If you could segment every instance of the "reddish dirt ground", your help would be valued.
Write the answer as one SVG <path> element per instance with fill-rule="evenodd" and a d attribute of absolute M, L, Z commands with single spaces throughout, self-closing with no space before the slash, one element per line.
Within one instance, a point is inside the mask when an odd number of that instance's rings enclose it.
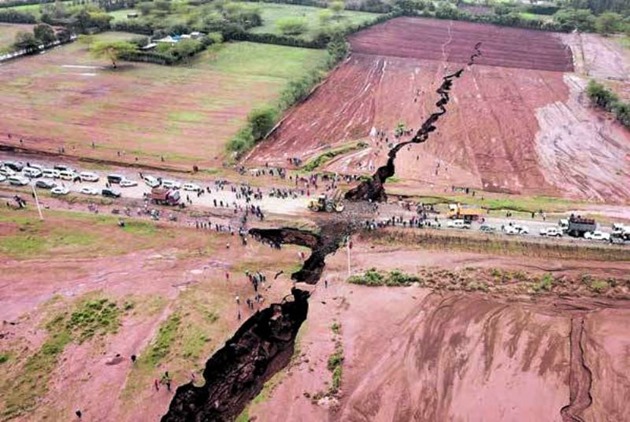
<path fill-rule="evenodd" d="M 585 361 L 592 373 L 592 405 L 583 413 L 584 420 L 619 420 L 630 411 L 628 403 L 621 398 L 630 394 L 630 380 L 622 368 L 627 367 L 630 339 L 622 325 L 630 318 L 629 303 L 576 299 L 562 304 L 560 298 L 538 299 L 493 297 L 489 295 L 448 292 L 433 293 L 420 287 L 374 288 L 346 284 L 346 259 L 343 253 L 331 258 L 324 277 L 330 280 L 328 289 L 318 285 L 311 304 L 308 320 L 299 340 L 300 356 L 289 369 L 275 380 L 265 400 L 250 407 L 249 415 L 262 421 L 285 416 L 289 420 L 368 421 L 403 421 L 468 420 L 477 421 L 532 420 L 561 421 L 561 409 L 569 403 L 572 360 L 570 338 L 573 317 L 584 319 L 583 341 Z M 434 264 L 450 270 L 472 267 L 517 268 L 534 271 L 557 266 L 557 262 L 538 260 L 527 262 L 513 258 L 499 258 L 486 255 L 419 251 L 375 251 L 359 243 L 354 252 L 353 267 L 357 273 L 375 265 L 380 270 L 398 268 L 408 271 Z M 328 388 L 332 375 L 325 367 L 334 347 L 331 324 L 340 323 L 344 354 L 343 375 L 339 399 L 312 401 L 313 395 Z M 602 273 L 628 271 L 628 264 L 614 263 L 597 270 L 599 264 L 590 262 L 590 267 Z M 564 266 L 568 273 L 586 268 L 576 262 Z"/>
<path fill-rule="evenodd" d="M 487 65 L 475 65 L 454 83 L 448 111 L 426 144 L 409 148 L 399 155 L 396 175 L 407 187 L 422 186 L 436 192 L 449 191 L 453 185 L 498 192 L 533 195 L 549 195 L 612 202 L 626 202 L 630 197 L 630 185 L 624 182 L 630 177 L 630 158 L 630 144 L 630 132 L 589 106 L 582 93 L 587 80 L 573 74 L 553 71 L 496 66 L 503 57 L 516 57 L 527 67 L 527 55 L 520 54 L 511 37 L 507 37 L 501 47 L 491 43 L 482 47 Z M 313 93 L 309 99 L 289 112 L 280 126 L 248 156 L 248 163 L 261 165 L 267 162 L 285 166 L 287 158 L 298 157 L 305 162 L 329 150 L 352 142 L 364 141 L 368 148 L 338 156 L 320 167 L 327 170 L 348 173 L 370 174 L 386 161 L 387 141 L 394 142 L 393 130 L 399 122 L 415 130 L 434 109 L 437 96 L 434 91 L 445 74 L 459 68 L 461 64 L 447 63 L 457 59 L 456 49 L 443 61 L 421 45 L 414 59 L 397 57 L 397 49 L 376 48 L 377 36 L 382 31 L 384 45 L 399 40 L 403 45 L 400 56 L 405 56 L 406 32 L 399 22 L 412 24 L 415 20 L 395 20 L 386 25 L 378 26 L 354 36 L 352 56 L 329 76 L 327 81 Z M 558 46 L 560 38 L 548 33 L 536 32 L 535 37 L 546 37 L 549 46 Z M 443 32 L 445 23 L 429 21 L 424 27 Z M 373 128 L 386 132 L 386 140 L 369 135 Z M 473 40 L 453 39 L 449 43 L 472 44 Z M 489 35 L 496 30 L 493 26 L 485 26 Z M 430 38 L 435 45 L 439 40 Z"/>
<path fill-rule="evenodd" d="M 476 43 L 481 42 L 483 55 L 476 61 L 481 65 L 486 65 L 556 71 L 573 71 L 571 50 L 547 32 L 520 29 L 456 21 L 409 18 L 397 18 L 350 36 L 352 50 L 357 53 L 421 59 L 440 60 L 459 63 L 467 63 Z"/>

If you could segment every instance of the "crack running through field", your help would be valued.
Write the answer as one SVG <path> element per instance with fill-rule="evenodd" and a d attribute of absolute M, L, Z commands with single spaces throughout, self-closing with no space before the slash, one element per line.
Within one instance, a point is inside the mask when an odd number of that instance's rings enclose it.
<path fill-rule="evenodd" d="M 203 375 L 206 383 L 198 388 L 191 383 L 182 385 L 177 389 L 167 412 L 162 418 L 162 422 L 217 421 L 233 421 L 254 397 L 258 395 L 267 381 L 288 364 L 293 353 L 297 334 L 308 313 L 309 292 L 295 287 L 280 304 L 274 304 L 256 313 L 243 323 L 231 339 L 208 360 Z M 294 244 L 311 248 L 311 254 L 299 270 L 290 276 L 295 281 L 315 285 L 321 277 L 327 255 L 335 253 L 346 239 L 357 230 L 368 215 L 373 217 L 373 208 L 367 201 L 383 201 L 387 199 L 383 184 L 385 180 L 395 174 L 394 161 L 398 152 L 408 144 L 425 142 L 431 132 L 435 131 L 438 118 L 446 113 L 446 106 L 450 100 L 449 93 L 454 80 L 463 74 L 463 68 L 444 77 L 441 86 L 437 89 L 440 99 L 435 105 L 440 109 L 428 118 L 410 141 L 400 142 L 390 150 L 387 165 L 379 168 L 369 183 L 364 182 L 346 194 L 346 199 L 354 200 L 345 209 L 342 214 L 329 216 L 318 224 L 319 234 L 310 231 L 291 228 L 263 229 L 252 229 L 248 231 L 252 237 L 278 248 L 286 244 Z M 473 65 L 475 58 L 481 55 L 479 42 L 467 65 Z"/>
<path fill-rule="evenodd" d="M 569 389 L 570 391 L 569 404 L 563 407 L 560 412 L 563 422 L 583 422 L 582 414 L 592 403 L 591 386 L 592 388 L 592 373 L 586 362 L 584 352 L 584 339 L 585 333 L 583 316 L 576 316 L 571 318 L 571 328 L 569 336 L 570 357 Z"/>

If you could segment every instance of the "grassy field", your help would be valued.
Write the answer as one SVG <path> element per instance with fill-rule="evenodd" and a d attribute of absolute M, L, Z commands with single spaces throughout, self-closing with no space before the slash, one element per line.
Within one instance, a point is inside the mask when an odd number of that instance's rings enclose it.
<path fill-rule="evenodd" d="M 228 43 L 208 49 L 186 66 L 171 67 L 134 63 L 112 70 L 107 60 L 92 58 L 85 45 L 73 43 L 41 55 L 7 64 L 0 75 L 0 95 L 6 99 L 3 110 L 13 118 L 0 121 L 0 134 L 12 133 L 24 138 L 24 145 L 55 152 L 62 145 L 73 154 L 108 159 L 119 159 L 116 152 L 121 151 L 123 160 L 158 164 L 162 155 L 168 165 L 189 168 L 195 163 L 202 168 L 222 166 L 225 144 L 243 124 L 247 115 L 253 108 L 275 101 L 289 82 L 324 63 L 326 51 L 249 43 Z M 99 34 L 95 39 L 128 38 L 130 34 Z M 90 148 L 93 140 L 97 148 Z"/>
<path fill-rule="evenodd" d="M 296 17 L 305 18 L 308 23 L 308 32 L 302 35 L 303 38 L 312 38 L 322 26 L 318 18 L 319 13 L 326 9 L 313 7 L 283 4 L 266 4 L 260 8 L 263 21 L 263 26 L 252 28 L 251 32 L 258 33 L 266 33 L 281 34 L 276 25 L 279 19 L 290 17 Z M 345 25 L 357 24 L 373 20 L 378 16 L 378 14 L 353 11 L 343 11 L 338 20 L 333 20 L 333 24 Z"/>
<path fill-rule="evenodd" d="M 550 21 L 554 19 L 551 16 L 547 15 L 542 15 L 526 12 L 520 12 L 519 15 L 522 19 L 531 20 L 537 20 Z"/>
<path fill-rule="evenodd" d="M 33 25 L 29 25 L 11 24 L 0 23 L 0 55 L 4 54 L 10 50 L 13 43 L 14 43 L 16 34 L 20 31 L 24 31 L 31 32 Z"/>
<path fill-rule="evenodd" d="M 121 10 L 117 10 L 108 12 L 108 14 L 114 18 L 111 22 L 117 22 L 127 20 L 127 15 L 130 13 L 139 13 L 137 10 L 133 9 L 119 9 Z"/>

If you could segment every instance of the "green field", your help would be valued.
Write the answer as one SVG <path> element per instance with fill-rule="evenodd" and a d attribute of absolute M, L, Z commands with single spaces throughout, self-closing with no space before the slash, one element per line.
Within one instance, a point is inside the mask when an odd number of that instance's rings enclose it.
<path fill-rule="evenodd" d="M 11 24 L 0 23 L 0 55 L 7 53 L 10 49 L 15 39 L 16 34 L 20 31 L 24 31 L 31 32 L 33 25 L 29 25 Z"/>
<path fill-rule="evenodd" d="M 547 15 L 542 15 L 526 12 L 520 12 L 519 15 L 522 19 L 529 20 L 533 20 L 552 21 L 554 17 Z"/>
<path fill-rule="evenodd" d="M 5 113 L 13 118 L 0 120 L 0 132 L 19 134 L 26 139 L 39 139 L 35 147 L 54 152 L 62 143 L 76 154 L 97 158 L 134 161 L 136 156 L 141 163 L 159 163 L 162 155 L 168 165 L 189 168 L 194 164 L 206 169 L 220 167 L 225 160 L 225 143 L 244 125 L 248 112 L 259 106 L 275 103 L 289 82 L 324 64 L 327 56 L 325 51 L 252 43 L 228 43 L 212 47 L 197 56 L 194 61 L 184 66 L 171 67 L 139 63 L 123 64 L 118 70 L 111 70 L 108 60 L 91 58 L 86 46 L 77 42 L 52 50 L 46 54 L 5 64 L 0 75 L 0 97 L 10 99 L 3 104 Z M 96 39 L 118 39 L 133 36 L 125 33 L 97 34 Z M 97 148 L 90 148 L 93 139 Z M 122 159 L 117 156 L 118 150 L 122 152 Z"/>
<path fill-rule="evenodd" d="M 114 18 L 111 22 L 117 22 L 127 20 L 127 15 L 130 13 L 140 13 L 136 10 L 132 9 L 120 9 L 122 10 L 111 11 L 107 13 Z"/>
<path fill-rule="evenodd" d="M 317 16 L 325 9 L 313 7 L 283 4 L 265 4 L 260 6 L 263 20 L 263 26 L 252 28 L 251 32 L 256 33 L 264 33 L 281 34 L 276 25 L 277 20 L 288 17 L 294 17 L 305 18 L 308 23 L 308 32 L 300 36 L 304 38 L 311 38 L 323 27 Z M 350 11 L 343 11 L 340 15 L 340 19 L 334 19 L 331 24 L 345 26 L 371 21 L 380 15 L 377 14 L 364 12 Z"/>

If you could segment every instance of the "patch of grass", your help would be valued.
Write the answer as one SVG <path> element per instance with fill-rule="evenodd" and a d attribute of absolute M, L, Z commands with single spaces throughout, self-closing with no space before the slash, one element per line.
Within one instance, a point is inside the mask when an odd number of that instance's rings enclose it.
<path fill-rule="evenodd" d="M 439 196 L 421 196 L 416 199 L 425 204 L 446 204 L 459 203 L 467 205 L 482 207 L 494 211 L 498 211 L 507 210 L 526 213 L 537 212 L 542 209 L 545 213 L 562 212 L 577 208 L 580 204 L 566 199 L 540 196 L 529 197 L 513 195 L 515 196 L 495 197 L 493 194 L 477 191 L 475 196 L 467 195 L 456 195 L 458 194 Z M 584 201 L 582 204 L 588 204 Z"/>
<path fill-rule="evenodd" d="M 33 409 L 37 404 L 39 398 L 44 396 L 48 389 L 48 380 L 66 346 L 72 342 L 81 343 L 97 335 L 104 335 L 117 331 L 122 313 L 117 304 L 105 298 L 93 298 L 80 301 L 73 306 L 72 312 L 65 311 L 54 316 L 46 325 L 49 336 L 38 351 L 27 359 L 19 375 L 15 378 L 9 381 L 4 394 L 4 411 L 1 415 L 7 419 L 15 417 Z"/>
<path fill-rule="evenodd" d="M 399 270 L 393 270 L 384 275 L 374 268 L 372 268 L 363 273 L 363 274 L 351 276 L 348 280 L 349 283 L 370 286 L 407 286 L 420 281 L 419 277 L 405 273 Z"/>
<path fill-rule="evenodd" d="M 9 361 L 10 357 L 11 356 L 7 353 L 0 353 L 0 364 L 3 364 Z"/>
<path fill-rule="evenodd" d="M 535 283 L 532 287 L 535 292 L 547 291 L 551 291 L 554 285 L 554 278 L 552 274 L 546 273 L 548 274 L 543 275 L 539 281 Z"/>
<path fill-rule="evenodd" d="M 338 335 L 340 332 L 341 328 L 341 324 L 337 323 L 339 322 L 335 322 L 331 325 L 331 329 L 334 334 Z"/>
<path fill-rule="evenodd" d="M 363 142 L 361 142 L 354 144 L 350 145 L 346 145 L 338 148 L 332 149 L 312 159 L 301 168 L 303 171 L 311 172 L 336 157 L 342 155 L 355 151 L 363 149 L 367 147 L 367 144 Z"/>
<path fill-rule="evenodd" d="M 606 292 L 610 287 L 610 285 L 608 281 L 604 280 L 592 280 L 589 285 L 589 289 L 594 292 L 600 294 Z"/>
<path fill-rule="evenodd" d="M 157 367 L 160 362 L 170 353 L 172 345 L 175 339 L 177 330 L 180 328 L 181 322 L 181 316 L 177 313 L 173 313 L 161 324 L 156 337 L 153 342 L 149 346 L 147 352 L 142 355 L 140 359 L 142 362 L 152 367 Z"/>
<path fill-rule="evenodd" d="M 250 420 L 249 413 L 249 409 L 247 408 L 245 408 L 241 414 L 237 417 L 235 422 L 249 422 Z"/>

